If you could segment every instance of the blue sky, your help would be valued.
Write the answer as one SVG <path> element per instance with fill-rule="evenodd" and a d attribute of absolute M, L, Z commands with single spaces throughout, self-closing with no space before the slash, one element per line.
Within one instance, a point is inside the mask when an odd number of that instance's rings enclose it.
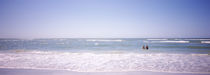
<path fill-rule="evenodd" d="M 210 38 L 210 0 L 0 0 L 0 38 Z"/>

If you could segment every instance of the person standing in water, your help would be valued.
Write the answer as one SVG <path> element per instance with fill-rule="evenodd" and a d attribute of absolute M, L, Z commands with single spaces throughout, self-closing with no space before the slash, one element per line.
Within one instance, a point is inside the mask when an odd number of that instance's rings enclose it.
<path fill-rule="evenodd" d="M 144 44 L 142 47 L 143 51 L 145 48 Z"/>
<path fill-rule="evenodd" d="M 143 45 L 142 48 L 144 51 L 145 49 L 148 50 L 149 48 L 147 44 L 145 48 L 145 45 Z"/>
<path fill-rule="evenodd" d="M 150 49 L 149 48 L 147 44 L 146 46 L 146 50 Z"/>

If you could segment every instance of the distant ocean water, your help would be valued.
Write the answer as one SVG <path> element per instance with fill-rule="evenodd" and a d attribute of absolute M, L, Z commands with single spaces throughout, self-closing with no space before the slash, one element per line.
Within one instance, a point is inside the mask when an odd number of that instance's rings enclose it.
<path fill-rule="evenodd" d="M 50 39 L 0 39 L 0 68 L 16 68 L 25 69 L 23 68 L 30 69 L 47 69 L 66 70 L 82 72 L 107 72 L 136 71 L 148 71 L 169 72 L 202 73 L 210 73 L 210 38 L 159 38 L 98 38 L 76 38 L 72 39 L 64 38 L 54 38 Z M 144 45 L 149 45 L 149 50 L 143 50 L 142 47 Z"/>
<path fill-rule="evenodd" d="M 114 39 L 106 38 L 101 39 L 97 38 L 77 39 L 78 38 L 72 39 L 58 38 L 56 39 L 34 39 L 30 40 L 18 39 L 0 39 L 0 49 L 1 51 L 14 50 L 29 50 L 48 51 L 61 51 L 78 52 L 93 51 L 91 52 L 110 51 L 123 51 L 128 52 L 149 53 L 147 52 L 156 53 L 202 53 L 206 54 L 210 53 L 210 39 L 194 39 L 186 38 L 182 39 L 176 38 L 163 38 L 159 39 L 143 38 L 127 38 L 129 39 L 123 38 L 125 39 L 119 38 Z M 143 45 L 147 45 L 149 46 L 149 50 L 147 51 L 142 51 L 142 47 Z"/>

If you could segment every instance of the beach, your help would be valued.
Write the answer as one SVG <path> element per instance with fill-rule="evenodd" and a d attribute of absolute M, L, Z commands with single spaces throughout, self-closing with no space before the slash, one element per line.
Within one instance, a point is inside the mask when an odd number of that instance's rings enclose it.
<path fill-rule="evenodd" d="M 0 75 L 210 75 L 210 0 L 0 0 Z"/>
<path fill-rule="evenodd" d="M 28 69 L 49 70 L 64 70 L 78 72 L 130 72 L 135 71 L 133 72 L 140 71 L 162 72 L 175 73 L 188 73 L 209 74 L 210 68 L 209 63 L 210 65 L 210 55 L 206 54 L 167 54 L 163 53 L 155 54 L 150 54 L 128 53 L 121 53 L 117 52 L 109 53 L 86 53 L 88 52 L 82 53 L 61 52 L 57 52 L 35 51 L 21 51 L 23 52 L 18 52 L 0 53 L 0 68 L 21 69 Z"/>
<path fill-rule="evenodd" d="M 204 43 L 201 41 L 207 41 L 210 39 L 147 39 L 38 39 L 30 40 L 8 39 L 1 39 L 0 42 L 1 47 L 0 48 L 0 74 L 3 75 L 36 75 L 65 75 L 69 74 L 76 75 L 112 75 L 170 75 L 206 75 L 210 74 L 210 66 L 209 43 Z M 141 46 L 146 44 L 149 45 L 149 49 L 145 50 L 141 49 Z"/>
<path fill-rule="evenodd" d="M 75 72 L 71 71 L 59 70 L 45 70 L 29 69 L 10 69 L 0 68 L 0 75 L 210 75 L 208 74 L 204 74 L 194 73 L 196 74 L 192 73 L 175 73 L 159 72 L 155 72 L 143 71 L 127 72 Z"/>

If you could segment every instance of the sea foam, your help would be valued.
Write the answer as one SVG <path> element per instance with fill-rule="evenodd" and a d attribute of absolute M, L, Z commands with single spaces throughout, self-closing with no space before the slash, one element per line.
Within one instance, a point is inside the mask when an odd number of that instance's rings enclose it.
<path fill-rule="evenodd" d="M 183 39 L 186 40 L 210 40 L 210 39 Z"/>
<path fill-rule="evenodd" d="M 104 53 L 106 54 L 100 53 L 101 54 L 93 53 L 82 53 L 60 52 L 54 52 L 48 51 L 50 52 L 38 51 L 21 51 L 23 52 L 18 52 L 0 53 L 0 68 L 10 68 L 31 69 L 48 69 L 61 70 L 65 70 L 81 72 L 112 72 L 133 71 L 152 71 L 165 72 L 194 73 L 209 73 L 210 71 L 210 55 L 206 54 L 168 54 L 164 53 L 152 54 L 128 53 Z"/>
<path fill-rule="evenodd" d="M 105 42 L 122 42 L 124 40 L 102 40 L 90 39 L 85 40 L 87 41 L 91 41 L 96 42 L 94 41 Z"/>
<path fill-rule="evenodd" d="M 201 43 L 206 43 L 210 44 L 210 41 L 201 41 Z"/>
<path fill-rule="evenodd" d="M 152 43 L 189 43 L 189 41 L 152 41 Z"/>
<path fill-rule="evenodd" d="M 167 39 L 146 39 L 149 40 L 169 40 Z"/>

